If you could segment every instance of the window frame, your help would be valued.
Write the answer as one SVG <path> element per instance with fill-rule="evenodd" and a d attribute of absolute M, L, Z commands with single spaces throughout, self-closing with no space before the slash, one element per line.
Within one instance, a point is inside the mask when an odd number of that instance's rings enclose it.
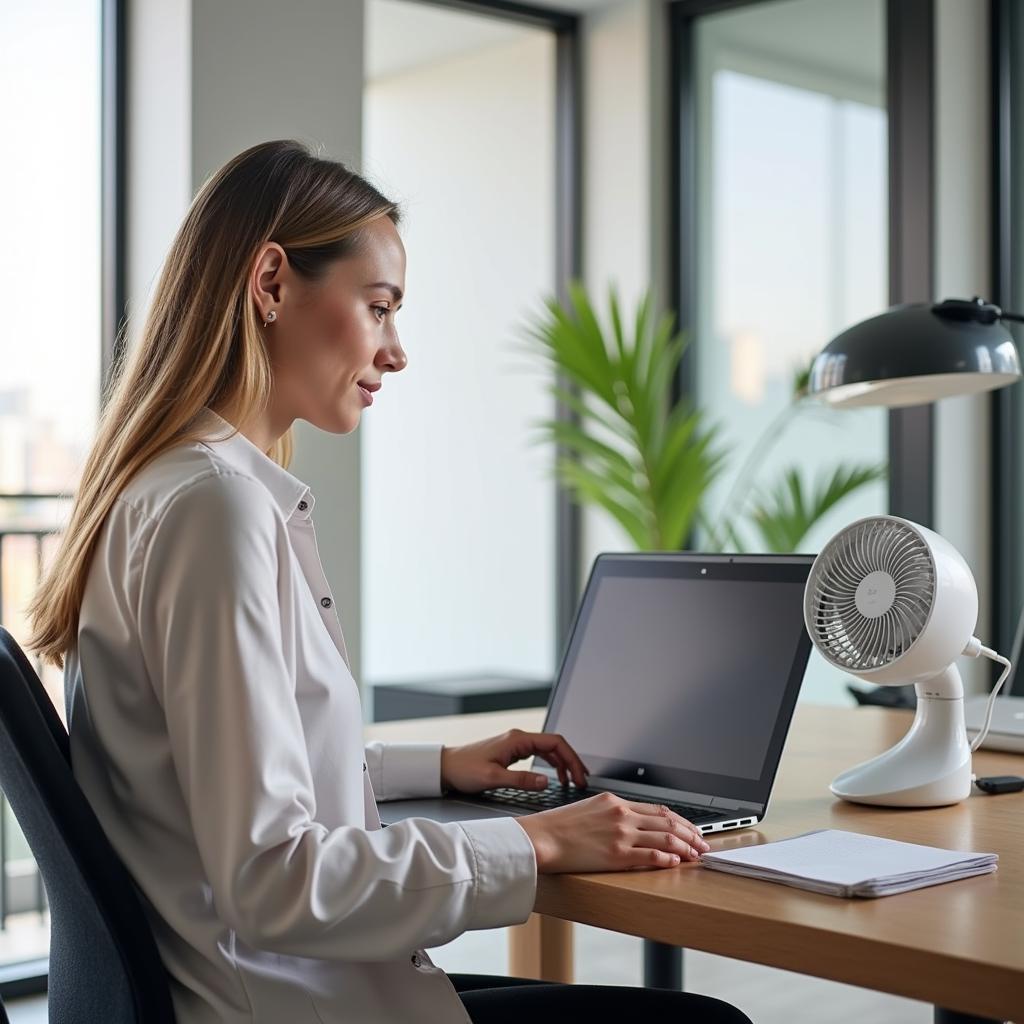
<path fill-rule="evenodd" d="M 1013 133 L 1015 101 L 1024 109 L 1024 78 L 1014 64 L 1014 53 L 1024 47 L 1024 16 L 1013 0 L 990 0 L 990 26 L 992 137 L 992 250 L 993 302 L 1012 311 L 1024 310 L 1024 290 L 1017 282 L 1024 269 L 1024 239 L 1015 227 L 1014 215 L 1024 214 L 1024 192 L 1014 193 L 1012 170 L 1014 154 L 1020 155 L 1024 133 Z M 1014 439 L 1024 434 L 1024 398 L 1020 384 L 991 393 L 992 487 L 990 533 L 992 577 L 990 599 L 995 649 L 1011 652 L 1019 659 L 1018 644 L 1024 619 L 1024 542 L 1018 526 L 1024 513 L 1024 469 L 1014 447 Z M 1024 673 L 1017 667 L 1010 678 L 1007 692 L 1024 697 Z"/>
<path fill-rule="evenodd" d="M 127 0 L 101 0 L 102 39 L 101 44 L 101 352 L 101 409 L 113 375 L 124 357 L 126 344 L 125 327 L 127 315 L 127 141 L 126 137 L 127 87 Z"/>

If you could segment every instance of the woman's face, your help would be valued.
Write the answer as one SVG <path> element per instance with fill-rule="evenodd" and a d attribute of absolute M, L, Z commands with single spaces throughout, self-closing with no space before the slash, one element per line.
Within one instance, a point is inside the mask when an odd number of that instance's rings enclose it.
<path fill-rule="evenodd" d="M 291 268 L 281 248 L 271 243 L 262 250 L 254 269 L 254 289 L 258 308 L 265 321 L 271 309 L 277 313 L 275 321 L 262 328 L 272 363 L 274 378 L 271 411 L 278 428 L 300 418 L 330 433 L 349 433 L 357 427 L 363 410 L 372 404 L 385 374 L 403 369 L 407 362 L 394 322 L 405 290 L 406 250 L 392 221 L 384 215 L 362 229 L 362 243 L 354 255 L 334 262 L 317 282 L 307 282 Z"/>

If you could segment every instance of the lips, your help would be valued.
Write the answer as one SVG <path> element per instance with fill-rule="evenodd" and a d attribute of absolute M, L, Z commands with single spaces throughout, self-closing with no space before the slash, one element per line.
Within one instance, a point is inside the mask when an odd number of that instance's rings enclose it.
<path fill-rule="evenodd" d="M 357 388 L 359 389 L 361 397 L 365 405 L 369 406 L 373 404 L 373 393 L 379 390 L 381 386 L 380 382 L 357 382 Z"/>

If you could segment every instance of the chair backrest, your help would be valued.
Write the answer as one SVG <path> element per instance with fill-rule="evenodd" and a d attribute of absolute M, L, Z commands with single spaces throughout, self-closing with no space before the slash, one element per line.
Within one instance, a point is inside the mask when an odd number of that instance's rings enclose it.
<path fill-rule="evenodd" d="M 167 976 L 132 880 L 106 836 L 71 771 L 68 736 L 36 673 L 10 633 L 0 626 L 0 783 L 39 866 L 50 908 L 51 926 L 48 995 L 50 1021 L 114 1024 L 173 1024 L 174 1017 Z"/>

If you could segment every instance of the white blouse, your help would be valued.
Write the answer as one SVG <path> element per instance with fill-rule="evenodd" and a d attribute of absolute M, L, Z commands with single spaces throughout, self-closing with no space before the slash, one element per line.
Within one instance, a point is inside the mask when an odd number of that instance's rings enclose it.
<path fill-rule="evenodd" d="M 76 647 L 66 659 L 65 689 L 74 773 L 112 843 L 137 883 L 168 973 L 180 1024 L 333 1024 L 337 1022 L 463 1022 L 469 1018 L 447 977 L 423 952 L 466 931 L 521 923 L 532 910 L 537 874 L 532 844 L 514 818 L 443 824 L 419 818 L 381 829 L 374 799 L 438 794 L 440 785 L 440 745 L 363 745 L 359 693 L 349 670 L 335 605 L 317 553 L 310 490 L 240 434 L 224 440 L 231 427 L 207 409 L 204 442 L 179 446 L 150 463 L 118 498 L 102 530 L 87 578 Z"/>

